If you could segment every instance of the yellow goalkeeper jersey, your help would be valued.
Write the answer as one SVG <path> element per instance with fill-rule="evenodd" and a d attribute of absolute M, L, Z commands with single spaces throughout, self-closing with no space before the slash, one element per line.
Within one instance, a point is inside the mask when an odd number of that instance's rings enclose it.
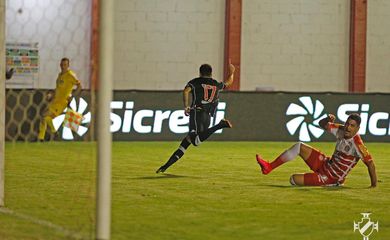
<path fill-rule="evenodd" d="M 76 76 L 74 72 L 70 70 L 66 71 L 68 72 L 63 73 L 59 73 L 56 83 L 55 96 L 54 102 L 55 101 L 62 101 L 67 100 L 67 98 L 71 95 L 73 88 L 73 86 L 79 84 L 79 81 Z"/>

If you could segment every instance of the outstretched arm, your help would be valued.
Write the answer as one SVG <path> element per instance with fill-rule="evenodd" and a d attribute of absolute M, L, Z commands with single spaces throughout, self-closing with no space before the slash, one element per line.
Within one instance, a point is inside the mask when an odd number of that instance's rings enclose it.
<path fill-rule="evenodd" d="M 371 185 L 372 188 L 376 187 L 377 183 L 377 177 L 376 172 L 375 165 L 373 161 L 368 161 L 370 162 L 364 162 L 368 169 L 369 175 L 370 175 Z"/>
<path fill-rule="evenodd" d="M 185 111 L 185 115 L 188 116 L 189 116 L 190 112 L 189 98 L 189 94 L 191 91 L 191 87 L 189 87 L 187 86 L 183 91 L 183 102 Z"/>
<path fill-rule="evenodd" d="M 234 76 L 235 68 L 233 64 L 232 65 L 230 58 L 229 61 L 228 71 L 229 70 L 228 76 L 224 83 L 225 83 L 226 88 L 227 87 L 229 86 L 233 83 L 234 79 Z"/>
<path fill-rule="evenodd" d="M 327 130 L 328 126 L 328 123 L 333 123 L 335 120 L 335 116 L 332 114 L 328 114 L 328 117 L 322 119 L 322 121 L 321 119 L 319 123 L 320 127 L 324 129 L 325 130 Z"/>

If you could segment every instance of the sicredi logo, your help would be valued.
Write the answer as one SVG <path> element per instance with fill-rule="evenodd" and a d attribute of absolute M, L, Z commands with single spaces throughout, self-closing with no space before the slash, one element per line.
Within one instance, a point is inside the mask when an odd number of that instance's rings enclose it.
<path fill-rule="evenodd" d="M 346 122 L 349 113 L 356 112 L 360 113 L 361 119 L 360 128 L 358 134 L 363 135 L 369 133 L 376 136 L 381 136 L 390 135 L 390 120 L 388 112 L 378 112 L 370 113 L 370 104 L 345 103 L 339 106 L 337 112 L 337 116 L 341 121 Z M 381 125 L 386 127 L 378 127 L 382 121 Z"/>
<path fill-rule="evenodd" d="M 82 98 L 79 99 L 79 103 L 77 107 L 75 98 L 74 97 L 71 101 L 70 106 L 71 109 L 83 115 L 84 119 L 78 129 L 77 133 L 79 136 L 83 136 L 88 130 L 88 124 L 90 123 L 91 119 L 91 113 L 89 112 L 85 113 L 86 109 L 87 109 L 88 103 Z M 53 119 L 53 125 L 57 132 L 62 127 L 62 131 L 61 135 L 62 139 L 67 140 L 73 140 L 74 136 L 72 131 L 69 127 L 64 127 L 63 124 L 65 117 L 65 113 L 66 109 L 65 109 L 63 114 L 60 115 Z"/>
<path fill-rule="evenodd" d="M 312 137 L 319 138 L 325 131 L 319 127 L 319 121 L 328 115 L 323 113 L 324 105 L 317 99 L 314 104 L 310 96 L 303 96 L 298 99 L 302 104 L 302 106 L 294 103 L 292 103 L 287 107 L 286 115 L 292 115 L 297 116 L 292 119 L 286 124 L 287 129 L 290 135 L 294 135 L 299 128 L 298 136 L 300 141 L 304 141 L 306 142 L 311 141 Z"/>
<path fill-rule="evenodd" d="M 155 133 L 162 133 L 163 123 L 167 124 L 170 131 L 177 134 L 186 133 L 189 131 L 189 117 L 184 115 L 184 110 L 162 110 L 142 109 L 135 112 L 134 109 L 135 101 L 111 101 L 111 110 L 124 110 L 123 116 L 113 112 L 110 113 L 111 126 L 109 130 L 113 133 L 117 132 L 126 133 L 130 133 L 132 130 L 138 133 L 144 134 Z M 91 113 L 89 112 L 84 115 L 84 113 L 88 105 L 86 101 L 81 97 L 77 108 L 75 99 L 73 98 L 69 106 L 75 111 L 82 114 L 85 118 L 81 123 L 77 132 L 78 136 L 83 136 L 88 130 L 88 125 L 91 120 Z M 57 131 L 62 129 L 61 137 L 65 140 L 73 140 L 74 138 L 73 132 L 68 127 L 63 127 L 63 123 L 65 116 L 65 110 L 64 113 L 53 119 L 53 125 Z M 211 117 L 210 126 L 214 125 L 224 118 L 225 114 L 226 104 L 225 102 L 220 102 L 217 107 L 215 117 Z M 223 130 L 222 128 L 214 133 L 220 134 Z M 152 122 L 152 124 L 148 124 L 144 122 Z"/>
<path fill-rule="evenodd" d="M 286 116 L 297 116 L 287 122 L 286 126 L 290 135 L 295 135 L 298 131 L 298 140 L 307 142 L 312 140 L 312 137 L 320 138 L 324 132 L 319 126 L 319 121 L 328 115 L 324 111 L 324 106 L 318 99 L 314 102 L 310 96 L 303 96 L 298 99 L 302 105 L 299 105 L 295 103 L 290 103 L 286 111 Z M 337 107 L 336 116 L 339 122 L 344 123 L 347 119 L 350 113 L 359 113 L 361 117 L 360 129 L 358 133 L 361 135 L 370 134 L 376 136 L 381 136 L 390 135 L 390 118 L 388 112 L 376 112 L 370 113 L 370 104 L 366 103 L 362 104 L 352 103 L 343 103 Z"/>
<path fill-rule="evenodd" d="M 116 110 L 124 110 L 123 116 L 116 113 L 111 113 L 110 118 L 112 122 L 110 129 L 112 133 L 118 132 L 129 133 L 133 130 L 138 133 L 144 134 L 153 133 L 161 133 L 164 122 L 168 125 L 170 131 L 177 134 L 186 133 L 189 131 L 189 117 L 184 115 L 184 110 L 162 110 L 142 109 L 135 112 L 134 109 L 134 101 L 111 101 L 111 109 Z M 226 103 L 220 102 L 217 107 L 215 117 L 211 119 L 210 127 L 216 124 L 224 118 L 226 106 Z M 215 132 L 217 133 L 222 133 L 222 129 Z"/>

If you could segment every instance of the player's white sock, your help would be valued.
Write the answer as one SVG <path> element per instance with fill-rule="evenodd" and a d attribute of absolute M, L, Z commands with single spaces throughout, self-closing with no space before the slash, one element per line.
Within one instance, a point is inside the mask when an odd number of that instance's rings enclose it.
<path fill-rule="evenodd" d="M 279 157 L 283 162 L 287 162 L 292 160 L 296 158 L 299 154 L 300 152 L 301 142 L 298 142 L 291 147 L 280 155 Z"/>
<path fill-rule="evenodd" d="M 272 162 L 270 164 L 272 168 L 273 169 L 274 169 L 279 166 L 286 162 L 290 161 L 294 159 L 298 156 L 300 152 L 301 142 L 298 142 L 291 147 L 280 155 L 279 157 Z"/>

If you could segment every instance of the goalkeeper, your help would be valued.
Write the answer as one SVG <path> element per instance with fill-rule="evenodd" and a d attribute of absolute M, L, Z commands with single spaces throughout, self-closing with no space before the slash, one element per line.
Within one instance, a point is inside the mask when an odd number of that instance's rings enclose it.
<path fill-rule="evenodd" d="M 61 71 L 58 75 L 56 82 L 56 88 L 54 92 L 54 96 L 51 94 L 48 95 L 48 99 L 50 102 L 42 117 L 39 128 L 38 140 L 43 141 L 45 136 L 47 125 L 50 127 L 52 133 L 55 133 L 56 131 L 52 122 L 53 118 L 54 118 L 61 114 L 68 105 L 71 98 L 71 94 L 74 86 L 77 86 L 76 93 L 78 95 L 80 94 L 81 86 L 80 82 L 77 78 L 74 72 L 69 69 L 69 58 L 62 58 L 60 64 Z"/>

